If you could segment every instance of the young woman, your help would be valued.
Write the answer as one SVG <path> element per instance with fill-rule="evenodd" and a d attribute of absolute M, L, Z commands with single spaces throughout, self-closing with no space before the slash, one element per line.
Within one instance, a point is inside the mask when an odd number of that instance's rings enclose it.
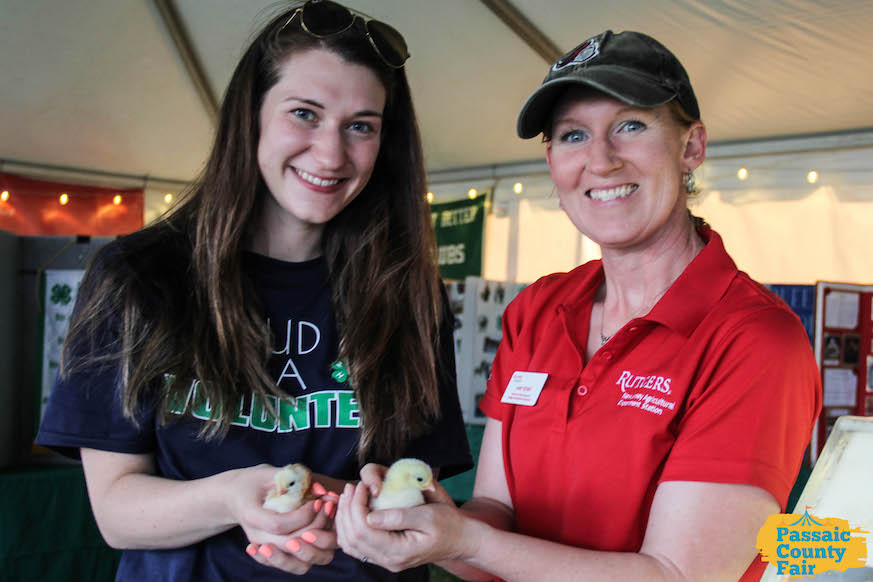
<path fill-rule="evenodd" d="M 395 569 L 434 560 L 470 579 L 601 581 L 757 581 L 765 565 L 756 557 L 755 536 L 767 517 L 785 507 L 821 404 L 819 374 L 803 326 L 786 305 L 736 267 L 715 232 L 690 215 L 687 206 L 695 169 L 705 160 L 706 133 L 688 76 L 676 57 L 657 41 L 639 32 L 605 33 L 588 40 L 553 65 L 542 86 L 529 98 L 519 117 L 518 132 L 525 139 L 544 133 L 547 158 L 562 208 L 580 231 L 600 244 L 603 258 L 568 272 L 548 276 L 527 287 L 503 314 L 503 335 L 481 407 L 488 416 L 472 500 L 459 511 L 446 502 L 414 509 L 367 513 L 367 492 L 378 485 L 381 468 L 365 466 L 361 485 L 341 495 L 336 523 L 341 547 L 349 553 Z M 528 405 L 512 404 L 516 385 L 543 389 Z M 444 491 L 434 501 L 448 501 Z"/>
<path fill-rule="evenodd" d="M 327 0 L 311 0 L 276 17 L 258 35 L 242 57 L 228 86 L 213 150 L 199 183 L 181 208 L 158 223 L 107 245 L 87 272 L 65 349 L 63 367 L 37 438 L 39 443 L 81 457 L 93 510 L 102 534 L 111 546 L 124 549 L 117 580 L 277 580 L 305 572 L 307 580 L 425 580 L 426 568 L 397 575 L 337 552 L 332 516 L 338 492 L 366 461 L 386 464 L 401 456 L 419 456 L 447 476 L 471 466 L 454 380 L 452 321 L 438 278 L 425 190 L 421 145 L 403 66 L 408 56 L 402 36 L 386 24 L 365 18 Z M 322 497 L 284 515 L 261 507 L 277 467 L 300 461 L 312 469 Z"/>

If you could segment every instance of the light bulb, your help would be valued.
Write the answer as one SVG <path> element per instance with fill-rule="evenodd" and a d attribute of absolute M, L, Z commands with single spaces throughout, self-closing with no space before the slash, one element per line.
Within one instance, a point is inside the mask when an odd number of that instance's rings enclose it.
<path fill-rule="evenodd" d="M 173 199 L 173 195 L 172 193 L 168 193 L 164 196 L 164 200 L 166 204 L 171 204 Z"/>
<path fill-rule="evenodd" d="M 813 184 L 817 182 L 819 177 L 818 173 L 816 171 L 812 170 L 807 175 L 807 181 L 811 184 Z"/>
<path fill-rule="evenodd" d="M 63 192 L 59 198 L 59 201 L 61 205 L 65 205 L 69 202 L 69 198 L 68 194 L 64 193 Z"/>
<path fill-rule="evenodd" d="M 121 195 L 115 195 L 113 199 L 113 204 L 118 205 L 120 205 L 122 201 L 122 199 Z"/>
<path fill-rule="evenodd" d="M 4 203 L 5 202 L 9 199 L 9 195 L 10 196 L 8 191 L 4 190 L 1 194 L 0 192 L 0 201 L 1 199 Z"/>
<path fill-rule="evenodd" d="M 478 193 L 476 189 L 475 188 L 471 188 L 468 192 L 468 196 L 470 199 L 474 199 L 477 197 Z"/>
<path fill-rule="evenodd" d="M 523 190 L 523 186 L 521 182 L 516 182 L 513 187 L 514 192 L 517 194 L 521 194 Z"/>
<path fill-rule="evenodd" d="M 742 168 L 737 171 L 737 176 L 739 180 L 743 181 L 747 179 L 749 174 L 748 170 L 746 168 Z"/>
<path fill-rule="evenodd" d="M 428 203 L 432 203 L 434 198 L 434 196 L 433 192 L 427 192 L 426 197 L 426 199 Z"/>

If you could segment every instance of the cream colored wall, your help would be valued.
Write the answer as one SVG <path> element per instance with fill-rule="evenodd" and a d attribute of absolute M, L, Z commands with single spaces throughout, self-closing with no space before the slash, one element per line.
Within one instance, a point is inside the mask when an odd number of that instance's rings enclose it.
<path fill-rule="evenodd" d="M 169 210 L 175 207 L 179 199 L 180 193 L 178 189 L 166 189 L 146 188 L 144 196 L 144 224 L 148 225 L 156 220 Z M 165 198 L 169 193 L 173 197 L 171 201 L 167 202 Z"/>
<path fill-rule="evenodd" d="M 869 284 L 873 279 L 873 147 L 824 152 L 711 159 L 697 172 L 703 193 L 691 203 L 692 211 L 707 220 L 720 234 L 737 265 L 761 283 L 812 284 L 820 280 Z M 539 175 L 431 185 L 435 203 L 463 198 L 470 187 L 492 192 L 486 224 L 483 276 L 488 279 L 528 283 L 550 272 L 564 271 L 599 256 L 599 246 L 579 234 L 559 208 L 549 176 Z M 809 170 L 817 170 L 819 179 L 813 185 L 806 180 Z M 748 179 L 738 180 L 737 169 L 747 168 Z M 514 193 L 513 184 L 522 182 L 522 194 Z"/>
<path fill-rule="evenodd" d="M 821 280 L 837 282 L 870 283 L 873 279 L 873 202 L 845 202 L 838 199 L 832 186 L 823 186 L 801 200 L 763 200 L 738 205 L 724 202 L 718 194 L 705 196 L 694 208 L 695 213 L 707 219 L 716 230 L 722 234 L 727 249 L 739 267 L 760 282 L 808 284 Z"/>

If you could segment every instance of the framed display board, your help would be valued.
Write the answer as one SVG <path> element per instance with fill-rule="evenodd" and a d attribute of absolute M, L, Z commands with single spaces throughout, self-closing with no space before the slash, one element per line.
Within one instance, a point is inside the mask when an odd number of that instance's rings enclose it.
<path fill-rule="evenodd" d="M 823 409 L 813 434 L 811 451 L 813 462 L 820 453 L 831 430 L 839 417 L 848 415 L 861 416 L 873 416 L 873 285 L 864 285 L 824 282 L 818 282 L 816 286 L 816 314 L 814 344 L 815 356 L 822 375 L 823 395 Z"/>

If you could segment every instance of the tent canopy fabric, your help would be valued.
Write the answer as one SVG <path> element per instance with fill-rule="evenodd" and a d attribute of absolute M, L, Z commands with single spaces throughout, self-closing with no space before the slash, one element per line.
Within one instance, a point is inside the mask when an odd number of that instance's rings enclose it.
<path fill-rule="evenodd" d="M 208 153 L 213 126 L 154 1 L 110 0 L 59 2 L 52 0 L 0 0 L 0 66 L 4 80 L 0 105 L 0 158 L 96 169 L 186 181 L 196 176 Z M 873 128 L 873 36 L 867 31 L 873 19 L 873 4 L 867 0 L 716 0 L 580 2 L 576 0 L 510 0 L 513 6 L 563 51 L 606 29 L 643 31 L 661 40 L 677 54 L 690 73 L 712 143 Z M 429 171 L 543 159 L 538 140 L 520 140 L 514 133 L 515 118 L 522 103 L 545 75 L 548 65 L 479 0 L 345 0 L 349 6 L 390 23 L 405 34 L 412 56 L 407 66 L 425 143 Z M 289 3 L 270 0 L 172 0 L 214 95 L 219 99 L 245 46 L 259 26 Z"/>

